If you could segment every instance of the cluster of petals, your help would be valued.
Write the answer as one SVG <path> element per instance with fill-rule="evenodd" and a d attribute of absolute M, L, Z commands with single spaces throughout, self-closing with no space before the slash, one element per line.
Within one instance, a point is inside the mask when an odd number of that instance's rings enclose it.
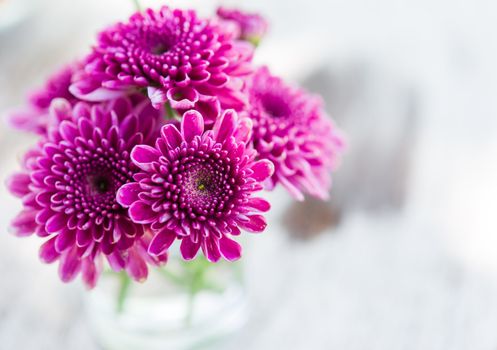
<path fill-rule="evenodd" d="M 41 238 L 40 259 L 47 263 L 58 262 L 60 279 L 67 283 L 80 275 L 87 287 L 94 288 L 105 263 L 115 271 L 124 271 L 138 282 L 147 279 L 148 267 L 164 264 L 175 241 L 183 258 L 191 261 L 201 252 L 212 263 L 222 259 L 233 261 L 241 258 L 242 248 L 237 241 L 242 232 L 260 233 L 268 226 L 264 214 L 271 208 L 260 192 L 280 184 L 300 201 L 307 194 L 326 200 L 331 186 L 331 174 L 337 166 L 344 144 L 340 133 L 325 112 L 320 98 L 285 83 L 264 67 L 255 70 L 252 61 L 254 48 L 267 31 L 267 22 L 259 15 L 223 8 L 218 9 L 216 18 L 202 19 L 194 11 L 174 9 L 164 6 L 157 10 L 150 9 L 133 14 L 127 21 L 115 24 L 100 33 L 90 53 L 81 60 L 65 67 L 50 78 L 43 87 L 30 95 L 27 107 L 11 113 L 10 122 L 16 128 L 38 134 L 38 142 L 21 159 L 22 170 L 10 177 L 7 183 L 10 192 L 22 200 L 22 209 L 12 222 L 12 229 L 17 236 L 37 236 Z"/>
<path fill-rule="evenodd" d="M 69 92 L 69 88 L 72 82 L 73 75 L 81 68 L 79 63 L 75 63 L 64 67 L 48 78 L 47 82 L 40 88 L 32 92 L 28 98 L 28 102 L 27 106 L 12 111 L 9 115 L 9 121 L 12 126 L 17 129 L 41 135 L 46 135 L 48 127 L 55 124 L 52 120 L 49 112 L 49 108 L 53 99 L 62 98 L 72 103 L 76 102 L 76 98 Z"/>
<path fill-rule="evenodd" d="M 250 13 L 235 9 L 221 7 L 217 9 L 217 16 L 222 20 L 228 22 L 232 25 L 236 37 L 242 40 L 245 40 L 257 45 L 265 35 L 268 30 L 269 25 L 264 17 L 257 13 Z"/>
<path fill-rule="evenodd" d="M 246 106 L 245 79 L 252 71 L 253 46 L 245 42 L 235 40 L 225 27 L 213 21 L 198 17 L 194 11 L 171 9 L 165 6 L 156 11 L 150 9 L 133 15 L 127 22 L 114 25 L 99 34 L 98 40 L 91 53 L 85 60 L 84 74 L 80 75 L 70 87 L 72 93 L 83 100 L 100 101 L 115 97 L 116 93 L 128 93 L 137 89 L 147 93 L 153 105 L 157 108 L 167 103 L 181 115 L 185 111 L 194 109 L 202 113 L 208 123 L 213 124 L 221 110 L 230 109 L 241 110 Z"/>
<path fill-rule="evenodd" d="M 331 183 L 331 172 L 337 168 L 339 157 L 344 147 L 343 137 L 331 120 L 324 111 L 322 101 L 320 97 L 308 93 L 299 88 L 287 85 L 278 77 L 272 75 L 266 67 L 261 67 L 253 76 L 249 87 L 250 95 L 250 106 L 248 112 L 254 124 L 253 139 L 253 144 L 261 159 L 268 159 L 275 165 L 275 171 L 267 186 L 271 188 L 278 184 L 284 186 L 295 199 L 304 200 L 304 194 L 308 194 L 321 199 L 328 199 Z"/>
<path fill-rule="evenodd" d="M 167 254 L 150 257 L 146 252 L 151 236 L 144 226 L 129 219 L 126 209 L 119 205 L 116 199 L 116 191 L 123 185 L 133 180 L 133 176 L 137 169 L 130 159 L 131 150 L 135 145 L 153 142 L 158 135 L 157 118 L 158 112 L 146 101 L 135 106 L 131 100 L 123 98 L 94 107 L 80 101 L 73 106 L 66 100 L 55 98 L 50 109 L 51 116 L 60 121 L 59 127 L 50 131 L 44 140 L 26 154 L 23 165 L 23 171 L 12 176 L 7 183 L 11 192 L 22 199 L 23 209 L 12 222 L 14 233 L 20 236 L 37 235 L 45 240 L 39 251 L 41 259 L 47 263 L 58 261 L 60 278 L 67 283 L 80 273 L 85 284 L 90 287 L 95 286 L 105 257 L 111 267 L 117 271 L 125 269 L 135 280 L 144 280 L 147 275 L 147 263 L 159 264 L 167 259 Z"/>
<path fill-rule="evenodd" d="M 168 250 L 175 240 L 181 240 L 180 250 L 184 259 L 193 259 L 201 248 L 208 261 L 216 262 L 222 257 L 230 261 L 238 259 L 241 254 L 241 246 L 232 238 L 241 234 L 241 229 L 251 232 L 262 232 L 266 226 L 265 218 L 260 214 L 270 209 L 268 201 L 253 195 L 264 188 L 261 183 L 272 175 L 274 169 L 272 163 L 266 160 L 256 160 L 256 151 L 246 146 L 251 137 L 252 125 L 250 119 L 238 117 L 234 110 L 228 110 L 217 120 L 212 130 L 205 130 L 204 120 L 202 115 L 196 111 L 189 111 L 184 114 L 180 128 L 170 124 L 162 127 L 161 134 L 154 147 L 144 145 L 134 147 L 131 157 L 133 161 L 142 170 L 133 177 L 136 181 L 125 185 L 118 191 L 118 201 L 122 206 L 129 207 L 129 215 L 134 222 L 149 225 L 155 234 L 148 251 L 153 256 L 159 256 Z"/>

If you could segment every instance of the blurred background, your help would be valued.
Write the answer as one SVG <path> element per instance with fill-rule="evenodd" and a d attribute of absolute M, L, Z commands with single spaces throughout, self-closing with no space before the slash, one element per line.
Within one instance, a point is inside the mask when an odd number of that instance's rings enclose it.
<path fill-rule="evenodd" d="M 461 1 L 437 0 L 253 0 L 249 1 L 177 0 L 167 4 L 196 8 L 208 15 L 221 3 L 261 12 L 271 23 L 270 33 L 257 51 L 257 62 L 268 64 L 273 71 L 324 96 L 329 111 L 346 134 L 349 146 L 336 177 L 330 203 L 293 203 L 282 190 L 270 194 L 274 204 L 267 233 L 249 238 L 245 258 L 248 274 L 252 317 L 240 336 L 236 349 L 348 349 L 497 350 L 497 138 L 497 2 L 489 0 Z M 57 277 L 56 267 L 41 264 L 36 256 L 39 242 L 36 238 L 20 240 L 8 234 L 8 223 L 21 206 L 1 185 L 0 198 L 0 350 L 98 349 L 85 322 L 83 289 L 79 282 L 64 286 Z M 0 0 L 0 115 L 21 104 L 27 90 L 37 86 L 57 67 L 86 53 L 96 32 L 113 21 L 125 19 L 134 8 L 130 0 Z M 8 130 L 4 122 L 0 124 L 0 182 L 18 168 L 17 158 L 34 140 L 32 136 Z"/>

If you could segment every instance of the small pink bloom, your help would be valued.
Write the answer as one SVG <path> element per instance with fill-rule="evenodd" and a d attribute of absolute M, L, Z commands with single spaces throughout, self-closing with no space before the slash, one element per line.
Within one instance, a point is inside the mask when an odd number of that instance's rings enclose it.
<path fill-rule="evenodd" d="M 136 280 L 143 280 L 147 275 L 146 262 L 157 264 L 164 262 L 167 257 L 165 251 L 152 257 L 146 251 L 150 238 L 145 226 L 130 220 L 126 210 L 116 200 L 116 193 L 119 187 L 131 181 L 138 168 L 131 162 L 130 153 L 134 145 L 152 143 L 157 137 L 159 112 L 145 100 L 135 105 L 131 99 L 118 99 L 106 104 L 91 106 L 82 102 L 76 103 L 73 108 L 67 100 L 55 99 L 50 107 L 51 117 L 59 121 L 58 126 L 50 129 L 44 139 L 25 157 L 23 172 L 14 175 L 6 182 L 11 192 L 23 200 L 23 209 L 13 221 L 12 226 L 16 235 L 23 236 L 35 234 L 46 239 L 40 249 L 40 259 L 48 264 L 59 260 L 59 274 L 62 281 L 69 282 L 81 273 L 83 280 L 90 288 L 95 286 L 102 267 L 102 257 L 106 257 L 111 267 L 118 271 L 124 269 Z"/>
<path fill-rule="evenodd" d="M 216 262 L 222 257 L 228 260 L 237 260 L 241 254 L 241 246 L 232 238 L 240 234 L 240 228 L 252 232 L 262 232 L 266 226 L 266 221 L 260 213 L 269 211 L 269 203 L 263 199 L 252 196 L 263 188 L 261 182 L 273 175 L 273 164 L 266 160 L 255 161 L 256 152 L 246 147 L 251 135 L 251 122 L 247 119 L 239 119 L 234 111 L 228 110 L 218 119 L 212 130 L 205 130 L 203 115 L 196 111 L 189 111 L 184 114 L 180 128 L 170 124 L 162 127 L 161 136 L 153 147 L 145 145 L 138 145 L 132 150 L 131 158 L 141 171 L 134 176 L 135 181 L 122 186 L 117 195 L 118 202 L 124 207 L 128 207 L 131 219 L 138 224 L 150 225 L 155 235 L 147 249 L 152 256 L 164 254 L 176 239 L 181 240 L 180 249 L 183 257 L 188 260 L 194 258 L 200 248 L 209 261 Z"/>
<path fill-rule="evenodd" d="M 250 13 L 235 9 L 231 9 L 220 7 L 217 11 L 217 16 L 221 19 L 231 24 L 236 32 L 235 37 L 239 38 L 239 39 L 248 41 L 256 45 L 259 43 L 266 33 L 269 27 L 265 18 L 256 13 Z"/>
<path fill-rule="evenodd" d="M 253 49 L 245 43 L 233 40 L 225 31 L 224 27 L 206 19 L 199 18 L 194 11 L 178 10 L 162 7 L 158 12 L 150 9 L 132 15 L 128 22 L 116 24 L 99 34 L 98 41 L 92 53 L 86 58 L 85 73 L 79 76 L 71 87 L 71 91 L 79 98 L 94 101 L 99 101 L 115 97 L 113 94 L 135 92 L 139 90 L 146 92 L 154 106 L 158 108 L 168 103 L 181 114 L 188 110 L 194 109 L 203 113 L 207 123 L 213 124 L 222 109 L 232 108 L 238 110 L 245 108 L 247 96 L 244 92 L 244 78 L 253 71 L 251 64 Z"/>
<path fill-rule="evenodd" d="M 271 75 L 266 67 L 259 69 L 252 78 L 250 85 L 250 101 L 249 114 L 254 124 L 253 135 L 253 144 L 261 159 L 268 159 L 275 165 L 275 171 L 268 184 L 270 188 L 277 184 L 282 184 L 297 200 L 303 200 L 306 193 L 321 199 L 328 199 L 331 183 L 331 172 L 338 166 L 338 158 L 344 147 L 344 142 L 340 132 L 326 114 L 323 108 L 321 99 L 302 90 L 287 85 L 279 78 Z"/>
<path fill-rule="evenodd" d="M 51 76 L 43 87 L 31 93 L 29 97 L 27 106 L 13 111 L 9 115 L 9 122 L 13 127 L 21 130 L 35 133 L 41 135 L 45 135 L 52 122 L 49 111 L 49 107 L 54 99 L 62 98 L 72 103 L 76 100 L 69 90 L 73 76 L 81 67 L 79 63 L 66 66 Z"/>

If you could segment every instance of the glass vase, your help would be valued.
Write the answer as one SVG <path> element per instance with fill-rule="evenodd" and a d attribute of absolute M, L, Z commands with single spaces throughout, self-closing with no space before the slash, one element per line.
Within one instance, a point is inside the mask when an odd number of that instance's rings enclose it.
<path fill-rule="evenodd" d="M 223 262 L 212 264 L 201 258 L 188 262 L 183 261 L 179 258 L 171 258 L 166 266 L 151 270 L 147 282 L 143 284 L 132 282 L 127 275 L 110 272 L 104 273 L 98 287 L 89 294 L 87 301 L 87 317 L 98 344 L 105 350 L 160 350 L 213 349 L 218 348 L 243 326 L 247 318 L 247 298 L 243 278 L 243 271 L 240 262 L 233 263 Z"/>

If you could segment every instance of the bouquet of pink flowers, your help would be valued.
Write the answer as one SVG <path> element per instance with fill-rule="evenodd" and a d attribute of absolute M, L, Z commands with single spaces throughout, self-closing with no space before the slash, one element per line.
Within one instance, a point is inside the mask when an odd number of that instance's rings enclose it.
<path fill-rule="evenodd" d="M 287 85 L 265 67 L 255 67 L 252 61 L 255 47 L 267 30 L 267 24 L 261 16 L 221 8 L 215 18 L 201 18 L 194 12 L 163 7 L 158 10 L 147 10 L 135 13 L 125 22 L 114 24 L 98 34 L 96 42 L 87 56 L 65 67 L 49 79 L 45 86 L 30 96 L 27 106 L 12 114 L 10 120 L 14 127 L 38 134 L 38 142 L 22 157 L 21 170 L 8 179 L 9 191 L 22 200 L 23 209 L 11 223 L 17 236 L 36 235 L 42 239 L 39 258 L 46 263 L 58 262 L 60 278 L 66 283 L 80 274 L 87 287 L 95 287 L 105 261 L 113 271 L 124 271 L 136 281 L 145 281 L 149 266 L 165 264 L 176 240 L 183 259 L 195 259 L 200 249 L 209 262 L 239 260 L 243 249 L 234 239 L 243 232 L 259 233 L 266 229 L 264 214 L 271 206 L 259 193 L 281 185 L 300 201 L 306 194 L 326 200 L 331 184 L 331 175 L 344 144 L 340 134 L 324 110 L 321 99 L 296 87 Z"/>

